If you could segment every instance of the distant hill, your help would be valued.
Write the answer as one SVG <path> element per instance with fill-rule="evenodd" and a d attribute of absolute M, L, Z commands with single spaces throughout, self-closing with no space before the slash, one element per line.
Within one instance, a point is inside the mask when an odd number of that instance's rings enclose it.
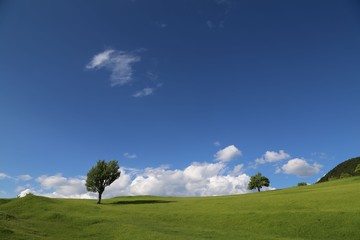
<path fill-rule="evenodd" d="M 355 174 L 354 172 L 357 165 L 360 164 L 360 157 L 356 157 L 358 158 L 353 158 L 343 162 L 338 165 L 330 171 L 323 177 L 316 183 L 318 183 L 325 182 L 330 180 L 337 179 L 341 178 L 341 175 L 348 174 L 352 176 L 359 176 L 360 174 Z"/>

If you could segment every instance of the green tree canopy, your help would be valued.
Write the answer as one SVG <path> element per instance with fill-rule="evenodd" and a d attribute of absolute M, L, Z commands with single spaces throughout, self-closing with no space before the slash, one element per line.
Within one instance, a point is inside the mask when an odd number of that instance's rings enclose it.
<path fill-rule="evenodd" d="M 299 182 L 297 186 L 306 186 L 309 185 L 305 182 Z"/>
<path fill-rule="evenodd" d="M 98 200 L 97 204 L 100 204 L 101 202 L 102 195 L 106 187 L 113 183 L 114 181 L 120 177 L 120 173 L 118 162 L 115 160 L 111 160 L 107 164 L 105 160 L 99 160 L 96 165 L 91 168 L 87 174 L 86 187 L 88 192 L 89 191 L 94 192 L 98 192 Z"/>
<path fill-rule="evenodd" d="M 356 167 L 354 172 L 357 174 L 360 174 L 360 165 L 359 163 Z"/>
<path fill-rule="evenodd" d="M 252 176 L 251 177 L 250 181 L 248 185 L 248 189 L 250 190 L 257 189 L 259 193 L 260 191 L 260 189 L 264 186 L 268 187 L 270 183 L 269 179 L 261 174 L 259 171 L 256 175 Z"/>
<path fill-rule="evenodd" d="M 340 179 L 345 178 L 351 177 L 352 175 L 348 173 L 343 173 L 340 175 Z"/>

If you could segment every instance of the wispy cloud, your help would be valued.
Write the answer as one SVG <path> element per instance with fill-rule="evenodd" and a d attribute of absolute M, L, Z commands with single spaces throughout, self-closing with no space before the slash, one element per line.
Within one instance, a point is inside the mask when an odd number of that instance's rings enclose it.
<path fill-rule="evenodd" d="M 32 176 L 31 176 L 27 174 L 25 175 L 20 175 L 16 178 L 19 180 L 24 181 L 28 181 L 32 179 Z"/>
<path fill-rule="evenodd" d="M 214 27 L 214 26 L 212 22 L 213 21 L 208 20 L 207 22 L 206 20 L 206 24 L 210 30 L 211 29 Z"/>
<path fill-rule="evenodd" d="M 115 86 L 119 85 L 120 86 L 128 83 L 132 81 L 134 72 L 133 68 L 134 64 L 141 61 L 141 57 L 135 53 L 113 50 L 115 49 L 110 49 L 103 52 L 96 54 L 92 59 L 86 66 L 86 69 L 93 69 L 95 70 L 104 68 L 111 72 L 110 81 L 111 79 L 111 86 Z"/>
<path fill-rule="evenodd" d="M 162 83 L 158 83 L 155 87 L 149 87 L 143 88 L 143 89 L 136 92 L 132 95 L 133 97 L 138 98 L 149 96 L 154 94 L 155 91 L 159 88 L 163 86 L 163 84 Z"/>
<path fill-rule="evenodd" d="M 233 1 L 231 0 L 214 0 L 214 2 L 217 6 L 219 9 L 218 18 L 212 18 L 211 20 L 207 20 L 206 23 L 207 27 L 211 30 L 212 29 L 221 28 L 219 29 L 224 28 L 225 22 L 230 11 L 233 6 Z M 212 17 L 214 17 L 213 14 Z"/>
<path fill-rule="evenodd" d="M 137 155 L 135 154 L 131 154 L 126 152 L 126 153 L 123 154 L 124 157 L 129 159 L 133 159 L 137 158 Z"/>
<path fill-rule="evenodd" d="M 137 98 L 142 97 L 148 96 L 153 94 L 155 90 L 155 88 L 151 88 L 147 87 L 149 88 L 145 88 L 139 91 L 134 93 L 132 96 Z"/>
<path fill-rule="evenodd" d="M 110 58 L 110 54 L 111 54 L 115 51 L 113 50 L 107 50 L 94 56 L 90 63 L 89 62 L 86 66 L 87 69 L 91 69 L 103 67 L 106 63 L 107 64 Z"/>
<path fill-rule="evenodd" d="M 217 147 L 221 146 L 221 143 L 219 141 L 215 141 L 214 143 L 213 141 L 213 145 Z"/>
<path fill-rule="evenodd" d="M 157 80 L 159 78 L 158 74 L 152 71 L 147 71 L 146 74 L 147 78 L 148 78 L 152 80 Z"/>
<path fill-rule="evenodd" d="M 10 176 L 4 173 L 0 173 L 0 180 L 11 178 Z"/>

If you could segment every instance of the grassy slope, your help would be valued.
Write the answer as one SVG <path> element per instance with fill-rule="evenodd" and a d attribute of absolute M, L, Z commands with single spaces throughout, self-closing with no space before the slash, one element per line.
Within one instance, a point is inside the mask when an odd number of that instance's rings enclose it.
<path fill-rule="evenodd" d="M 103 205 L 97 205 L 91 200 L 79 200 L 51 199 L 40 197 L 30 196 L 20 199 L 0 199 L 0 239 L 78 239 L 82 238 L 93 239 L 360 239 L 360 177 L 355 177 L 309 186 L 292 188 L 283 190 L 234 196 L 197 198 L 128 197 L 122 197 L 105 200 Z"/>

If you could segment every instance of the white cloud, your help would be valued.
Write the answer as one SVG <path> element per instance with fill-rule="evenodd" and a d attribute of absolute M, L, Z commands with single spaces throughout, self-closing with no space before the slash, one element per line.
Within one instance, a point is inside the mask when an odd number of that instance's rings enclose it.
<path fill-rule="evenodd" d="M 44 195 L 50 197 L 76 198 L 93 198 L 87 191 L 85 185 L 86 179 L 85 177 L 73 178 L 68 178 L 64 177 L 60 174 L 52 176 L 48 176 L 44 175 L 38 178 L 37 180 L 43 188 L 41 191 L 36 191 L 37 194 Z M 54 191 L 48 194 L 48 190 Z"/>
<path fill-rule="evenodd" d="M 123 155 L 124 157 L 129 159 L 133 159 L 137 158 L 137 155 L 136 154 L 124 153 Z"/>
<path fill-rule="evenodd" d="M 107 50 L 94 56 L 92 60 L 89 64 L 86 65 L 86 68 L 91 69 L 96 68 L 100 68 L 104 66 L 109 63 L 110 57 L 110 55 L 116 50 L 114 50 L 110 49 L 112 50 Z"/>
<path fill-rule="evenodd" d="M 131 176 L 128 174 L 127 174 L 125 169 L 124 168 L 120 168 L 121 172 L 120 178 L 119 178 L 106 188 L 104 194 L 104 198 L 109 198 L 118 196 L 123 195 L 129 195 L 129 186 L 131 182 Z"/>
<path fill-rule="evenodd" d="M 241 156 L 242 152 L 233 145 L 231 145 L 227 147 L 218 151 L 214 156 L 216 160 L 227 162 L 225 161 L 229 161 L 236 157 Z"/>
<path fill-rule="evenodd" d="M 31 176 L 27 174 L 25 175 L 20 175 L 16 178 L 19 180 L 24 181 L 28 181 L 32 179 L 32 176 Z"/>
<path fill-rule="evenodd" d="M 60 174 L 56 174 L 58 175 L 50 176 L 44 175 L 37 178 L 37 181 L 44 187 L 48 189 L 51 188 L 63 185 L 64 184 L 67 182 L 67 179 Z"/>
<path fill-rule="evenodd" d="M 305 160 L 297 158 L 290 160 L 280 168 L 286 174 L 291 174 L 295 175 L 299 177 L 304 177 L 311 176 L 315 174 L 319 173 L 320 169 L 321 169 L 322 165 L 315 163 L 311 165 Z"/>
<path fill-rule="evenodd" d="M 244 165 L 242 164 L 238 164 L 240 165 L 236 165 L 232 171 L 230 173 L 231 176 L 236 176 L 242 174 L 244 169 Z"/>
<path fill-rule="evenodd" d="M 6 179 L 11 178 L 11 177 L 4 173 L 0 173 L 0 180 L 2 180 Z"/>
<path fill-rule="evenodd" d="M 220 171 L 224 169 L 224 164 L 220 162 L 218 163 L 200 163 L 194 162 L 183 171 L 184 175 L 184 176 L 187 180 L 196 181 L 200 181 L 207 178 L 218 175 Z"/>
<path fill-rule="evenodd" d="M 149 168 L 135 178 L 130 185 L 130 193 L 136 195 L 154 195 L 177 196 L 207 196 L 222 195 L 244 193 L 248 192 L 247 187 L 250 177 L 245 174 L 242 174 L 238 176 L 232 176 L 228 174 L 222 174 L 225 171 L 226 165 L 220 162 L 218 163 L 197 163 L 195 162 L 183 170 L 169 170 L 163 167 L 157 168 Z"/>
<path fill-rule="evenodd" d="M 29 194 L 32 193 L 30 189 L 26 189 L 22 191 L 21 191 L 19 195 L 17 196 L 21 198 L 24 197 Z"/>
<path fill-rule="evenodd" d="M 118 51 L 111 49 L 105 51 L 94 56 L 93 58 L 86 66 L 87 69 L 96 69 L 105 68 L 111 72 L 111 76 L 110 78 L 111 82 L 111 86 L 122 85 L 129 83 L 133 80 L 133 65 L 141 60 L 140 56 L 136 55 L 135 53 L 131 53 L 123 51 Z"/>
<path fill-rule="evenodd" d="M 143 97 L 148 96 L 153 94 L 155 90 L 155 88 L 151 88 L 147 87 L 149 88 L 145 88 L 137 92 L 132 95 L 134 97 Z"/>
<path fill-rule="evenodd" d="M 170 170 L 165 165 L 157 168 L 135 169 L 121 169 L 121 177 L 105 189 L 103 197 L 108 198 L 123 195 L 149 195 L 172 196 L 209 196 L 248 193 L 247 187 L 250 177 L 242 172 L 243 165 L 238 165 L 228 171 L 226 164 L 222 162 L 212 163 L 199 163 L 195 162 L 183 169 Z M 86 181 L 85 177 L 71 178 L 64 177 L 60 174 L 50 176 L 42 176 L 36 179 L 40 184 L 40 189 L 35 189 L 29 188 L 33 194 L 50 197 L 63 198 L 96 198 L 98 193 L 90 193 L 86 191 L 85 183 Z"/>
<path fill-rule="evenodd" d="M 281 161 L 290 158 L 290 155 L 283 150 L 278 151 L 280 152 L 272 151 L 266 151 L 261 158 L 259 158 L 255 160 L 256 164 L 260 164 L 271 163 Z"/>

